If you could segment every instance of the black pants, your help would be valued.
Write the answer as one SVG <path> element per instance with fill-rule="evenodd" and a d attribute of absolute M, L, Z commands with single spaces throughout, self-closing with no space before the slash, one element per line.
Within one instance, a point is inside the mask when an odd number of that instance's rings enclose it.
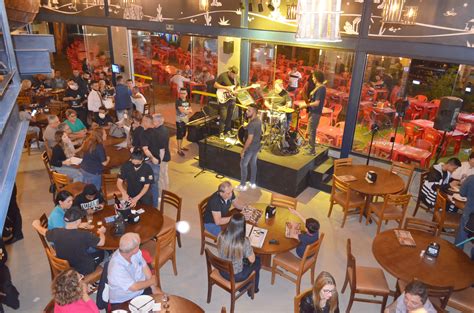
<path fill-rule="evenodd" d="M 17 189 L 16 184 L 14 184 L 8 209 L 7 213 L 7 217 L 13 229 L 12 233 L 14 237 L 19 238 L 23 238 L 22 227 L 22 218 L 19 207 L 18 206 L 16 198 L 17 196 Z"/>
<path fill-rule="evenodd" d="M 254 270 L 256 274 L 255 279 L 255 290 L 258 290 L 259 282 L 259 274 L 261 266 L 261 262 L 259 257 L 257 256 L 254 263 L 252 263 L 249 265 L 244 265 L 242 271 L 234 275 L 235 281 L 239 282 L 243 281 L 248 278 Z M 225 279 L 229 280 L 230 278 L 229 274 L 226 272 L 220 272 L 220 273 Z"/>
<path fill-rule="evenodd" d="M 229 100 L 225 103 L 220 103 L 219 106 L 219 118 L 220 116 L 219 125 L 219 131 L 220 133 L 225 132 L 227 132 L 231 130 L 231 124 L 234 110 L 235 106 L 235 100 L 231 99 L 232 100 Z"/>

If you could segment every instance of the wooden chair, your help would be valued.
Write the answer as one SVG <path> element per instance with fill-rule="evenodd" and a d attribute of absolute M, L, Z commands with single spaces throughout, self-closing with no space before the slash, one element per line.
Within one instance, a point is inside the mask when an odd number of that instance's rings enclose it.
<path fill-rule="evenodd" d="M 37 231 L 37 233 L 39 237 L 45 251 L 51 249 L 51 248 L 45 237 L 41 233 Z M 46 214 L 43 213 L 40 217 L 39 219 L 41 227 L 48 228 L 48 219 L 46 215 Z M 50 268 L 51 277 L 52 281 L 54 279 L 53 272 L 53 267 L 48 257 L 48 261 Z"/>
<path fill-rule="evenodd" d="M 44 145 L 45 149 L 45 151 L 48 157 L 51 158 L 52 156 L 52 149 L 50 147 L 46 138 L 43 138 Z"/>
<path fill-rule="evenodd" d="M 58 191 L 59 191 L 72 182 L 70 178 L 65 174 L 57 173 L 59 172 L 52 171 L 52 175 L 53 183 L 55 184 L 57 192 Z"/>
<path fill-rule="evenodd" d="M 343 294 L 348 284 L 349 285 L 351 294 L 346 312 L 347 313 L 351 312 L 351 308 L 354 301 L 373 303 L 381 304 L 381 312 L 384 312 L 388 296 L 389 296 L 390 292 L 383 270 L 378 268 L 361 266 L 356 266 L 356 260 L 351 251 L 351 240 L 347 239 L 347 264 L 346 275 L 342 290 Z M 378 296 L 382 296 L 382 301 L 363 298 L 355 298 L 356 293 L 375 297 Z"/>
<path fill-rule="evenodd" d="M 201 256 L 204 252 L 204 248 L 206 244 L 211 246 L 213 247 L 217 247 L 217 237 L 208 232 L 204 227 L 204 215 L 207 209 L 208 201 L 210 197 L 207 197 L 198 204 L 199 215 L 200 219 L 201 235 L 201 247 L 200 254 Z M 206 238 L 208 238 L 212 240 L 212 242 L 207 241 Z"/>
<path fill-rule="evenodd" d="M 273 193 L 272 192 L 271 197 L 270 205 L 278 207 L 282 207 L 291 208 L 296 210 L 297 204 L 297 199 L 295 198 L 279 194 Z"/>
<path fill-rule="evenodd" d="M 333 184 L 331 192 L 329 214 L 328 212 L 328 217 L 330 217 L 332 212 L 333 206 L 335 204 L 339 204 L 343 209 L 343 214 L 344 214 L 342 223 L 341 228 L 343 228 L 346 221 L 347 215 L 350 213 L 359 213 L 359 223 L 361 222 L 365 204 L 365 200 L 363 196 L 351 190 L 347 184 L 341 180 L 335 175 L 333 175 Z"/>
<path fill-rule="evenodd" d="M 212 289 L 213 285 L 217 285 L 231 294 L 231 302 L 230 313 L 234 313 L 235 305 L 235 301 L 248 291 L 250 292 L 252 300 L 254 298 L 255 286 L 255 271 L 250 274 L 248 278 L 240 282 L 236 282 L 232 262 L 227 260 L 224 260 L 216 256 L 207 248 L 205 250 L 207 267 L 208 281 L 208 288 L 207 303 L 210 303 L 212 294 Z M 228 273 L 230 279 L 228 280 L 221 276 L 220 272 Z"/>
<path fill-rule="evenodd" d="M 433 222 L 438 223 L 438 235 L 456 236 L 456 231 L 459 228 L 460 221 L 461 219 L 461 215 L 457 213 L 447 212 L 446 207 L 447 200 L 447 196 L 443 192 L 438 191 L 435 206 L 434 205 Z M 444 231 L 447 229 L 454 229 L 455 231 L 451 232 Z"/>
<path fill-rule="evenodd" d="M 34 141 L 32 140 L 36 141 L 37 146 L 38 150 L 40 149 L 39 140 L 39 139 L 38 135 L 36 131 L 28 131 L 26 135 L 25 142 L 25 143 L 27 150 L 28 155 L 31 155 L 31 143 Z"/>
<path fill-rule="evenodd" d="M 54 313 L 55 301 L 53 298 L 46 306 L 43 310 L 43 313 Z"/>
<path fill-rule="evenodd" d="M 468 288 L 460 291 L 453 292 L 450 297 L 447 304 L 450 307 L 460 311 L 463 313 L 470 313 L 474 312 L 474 290 L 473 286 Z"/>
<path fill-rule="evenodd" d="M 433 222 L 420 219 L 416 218 L 408 217 L 405 220 L 404 225 L 404 229 L 407 230 L 415 230 L 420 231 L 431 234 L 432 236 L 436 236 L 438 231 L 438 224 Z"/>
<path fill-rule="evenodd" d="M 160 269 L 167 261 L 171 261 L 172 263 L 174 275 L 177 276 L 176 253 L 176 232 L 174 228 L 171 228 L 166 231 L 158 236 L 157 241 L 155 245 L 154 259 L 153 264 L 157 281 L 157 286 L 161 288 L 160 277 Z M 153 240 L 149 242 L 154 242 Z"/>
<path fill-rule="evenodd" d="M 383 221 L 386 221 L 386 225 L 390 220 L 394 220 L 399 223 L 399 227 L 401 228 L 411 196 L 410 194 L 398 195 L 394 195 L 390 194 L 384 197 L 384 202 L 375 202 L 369 204 L 366 225 L 368 225 L 374 218 L 377 224 L 377 235 L 380 231 L 381 225 Z"/>
<path fill-rule="evenodd" d="M 175 230 L 176 228 L 176 223 L 180 221 L 181 213 L 182 202 L 182 198 L 175 194 L 167 190 L 162 190 L 161 200 L 160 205 L 160 211 L 162 214 L 164 219 L 162 228 L 159 235 L 167 230 L 171 228 Z M 164 211 L 165 207 L 165 203 L 176 210 L 176 218 L 174 219 L 167 216 Z M 180 233 L 176 231 L 176 234 L 178 245 L 181 249 L 181 240 Z"/>
<path fill-rule="evenodd" d="M 114 193 L 116 196 L 120 198 L 122 193 L 118 190 L 117 185 L 118 174 L 114 173 L 108 174 L 103 172 L 102 177 L 102 192 L 106 203 L 110 200 L 114 200 Z"/>
<path fill-rule="evenodd" d="M 226 308 L 224 305 L 221 309 L 221 313 L 226 313 Z"/>
<path fill-rule="evenodd" d="M 300 306 L 302 299 L 311 294 L 312 294 L 313 290 L 312 288 L 311 288 L 304 291 L 297 295 L 294 299 L 294 313 L 300 313 Z"/>
<path fill-rule="evenodd" d="M 400 162 L 392 162 L 390 171 L 400 176 L 404 176 L 407 177 L 407 181 L 404 190 L 399 193 L 401 194 L 407 194 L 412 180 L 413 174 L 415 169 L 414 166 Z"/>
<path fill-rule="evenodd" d="M 314 284 L 315 267 L 319 251 L 324 238 L 324 233 L 321 233 L 319 240 L 309 245 L 307 245 L 303 256 L 301 259 L 297 257 L 290 251 L 276 255 L 273 259 L 271 284 L 273 285 L 275 280 L 275 275 L 278 274 L 296 284 L 296 296 L 300 293 L 301 280 L 303 275 L 309 270 L 311 270 L 311 284 Z M 291 273 L 296 276 L 296 278 L 285 273 L 287 272 Z M 277 269 L 277 267 L 283 268 L 286 272 Z"/>
<path fill-rule="evenodd" d="M 426 211 L 427 212 L 431 211 L 430 210 L 430 208 L 425 204 L 421 201 L 422 193 L 422 187 L 427 178 L 428 174 L 428 172 L 427 171 L 420 173 L 420 183 L 418 193 L 417 202 L 413 213 L 413 217 L 415 217 L 417 212 L 420 207 Z"/>
<path fill-rule="evenodd" d="M 334 162 L 334 174 L 336 174 L 337 175 L 340 168 L 345 166 L 349 166 L 352 165 L 352 158 L 341 158 L 339 159 L 335 159 Z"/>

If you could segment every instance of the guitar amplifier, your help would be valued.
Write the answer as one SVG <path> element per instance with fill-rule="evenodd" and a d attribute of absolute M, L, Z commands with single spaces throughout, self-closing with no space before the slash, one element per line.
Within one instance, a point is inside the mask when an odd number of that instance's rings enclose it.
<path fill-rule="evenodd" d="M 254 104 L 255 102 L 253 98 L 248 91 L 249 90 L 240 90 L 242 91 L 237 91 L 236 96 L 237 102 L 245 106 L 247 106 L 251 104 Z"/>

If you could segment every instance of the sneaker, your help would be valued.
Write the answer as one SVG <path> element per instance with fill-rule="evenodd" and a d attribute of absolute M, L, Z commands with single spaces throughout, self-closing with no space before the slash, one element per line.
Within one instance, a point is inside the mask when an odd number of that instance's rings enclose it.
<path fill-rule="evenodd" d="M 239 191 L 246 191 L 248 189 L 247 185 L 239 185 L 235 188 Z"/>
<path fill-rule="evenodd" d="M 305 155 L 309 156 L 313 156 L 315 155 L 315 151 L 313 150 L 306 150 L 304 154 Z"/>
<path fill-rule="evenodd" d="M 184 152 L 182 151 L 178 151 L 177 154 L 183 157 L 185 156 Z"/>
<path fill-rule="evenodd" d="M 252 189 L 256 189 L 257 187 L 258 186 L 254 183 L 255 184 L 250 184 L 250 188 Z"/>

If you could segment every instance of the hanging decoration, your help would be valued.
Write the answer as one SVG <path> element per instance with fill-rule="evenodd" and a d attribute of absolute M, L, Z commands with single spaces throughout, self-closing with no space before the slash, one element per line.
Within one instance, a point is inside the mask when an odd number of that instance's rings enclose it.
<path fill-rule="evenodd" d="M 402 19 L 403 7 L 405 3 L 405 0 L 385 0 L 383 9 L 382 14 L 382 22 L 385 23 L 402 23 Z"/>
<path fill-rule="evenodd" d="M 209 0 L 198 0 L 199 2 L 199 10 L 202 11 L 203 11 L 207 12 L 209 9 Z"/>
<path fill-rule="evenodd" d="M 125 9 L 126 8 L 130 8 L 131 6 L 135 4 L 136 0 L 121 0 L 120 2 L 120 6 Z"/>
<path fill-rule="evenodd" d="M 297 18 L 297 26 L 296 41 L 317 42 L 336 42 L 341 41 L 339 29 L 340 28 L 341 4 L 341 0 L 298 0 L 298 4 L 296 12 Z"/>
<path fill-rule="evenodd" d="M 290 4 L 287 4 L 287 20 L 296 20 L 297 5 L 294 2 Z"/>
<path fill-rule="evenodd" d="M 406 6 L 404 10 L 403 20 L 403 24 L 409 25 L 413 25 L 416 23 L 416 19 L 418 14 L 418 7 L 416 6 Z"/>

